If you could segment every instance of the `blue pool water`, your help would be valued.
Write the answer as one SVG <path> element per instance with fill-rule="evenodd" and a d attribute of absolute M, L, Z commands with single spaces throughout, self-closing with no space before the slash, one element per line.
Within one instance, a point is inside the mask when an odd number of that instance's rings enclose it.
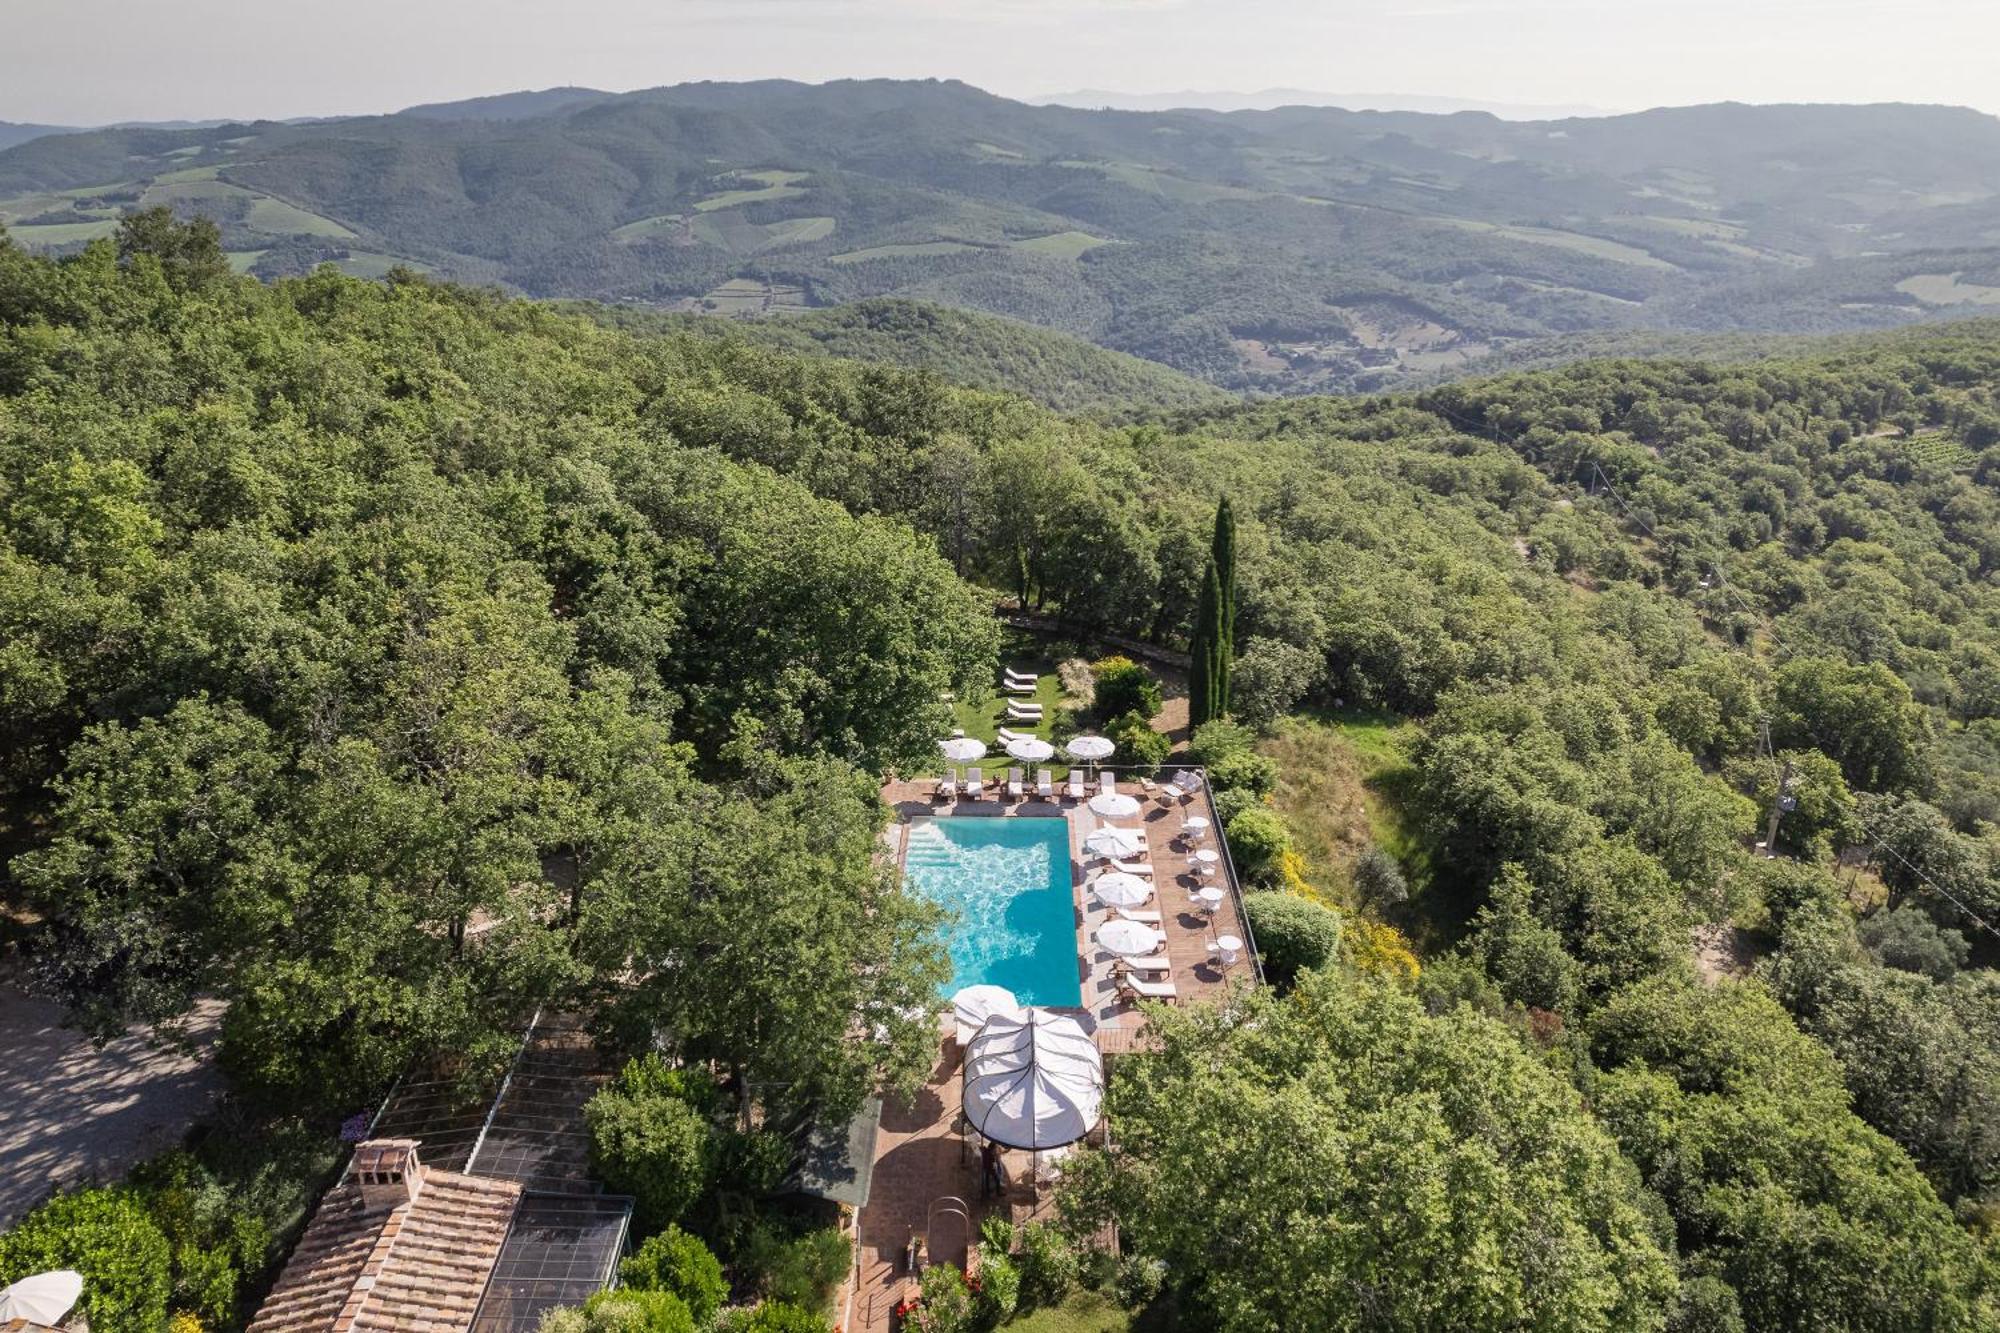
<path fill-rule="evenodd" d="M 1056 818 L 998 817 L 948 817 L 918 820 L 909 831 L 905 860 L 906 881 L 912 890 L 944 906 L 954 917 L 945 934 L 954 974 L 947 993 L 968 985 L 990 983 L 1010 989 L 1024 1004 L 1071 1007 L 1082 1004 L 1066 819 Z"/>

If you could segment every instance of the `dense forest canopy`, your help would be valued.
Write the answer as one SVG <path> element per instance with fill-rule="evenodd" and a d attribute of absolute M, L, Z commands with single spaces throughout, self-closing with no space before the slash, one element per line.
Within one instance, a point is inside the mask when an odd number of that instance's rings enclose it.
<path fill-rule="evenodd" d="M 878 774 L 925 764 L 949 717 L 941 695 L 982 688 L 999 648 L 989 604 L 1004 594 L 1078 625 L 1186 647 L 1223 496 L 1234 518 L 1232 712 L 1282 741 L 1365 710 L 1404 728 L 1394 799 L 1405 893 L 1336 858 L 1252 893 L 1253 908 L 1312 894 L 1339 943 L 1284 969 L 1277 991 L 1161 1022 L 1161 1046 L 1113 1079 L 1120 1150 L 1079 1164 L 1066 1206 L 1085 1225 L 1108 1209 L 1196 1328 L 1991 1329 L 2000 1191 L 2000 543 L 2000 329 L 1977 323 L 1775 361 L 1606 361 L 1389 397 L 1270 401 L 1113 426 L 921 375 L 678 332 L 638 332 L 401 273 L 374 285 L 326 271 L 265 285 L 229 275 L 212 229 L 152 214 L 59 263 L 0 242 L 0 671 L 11 898 L 41 915 L 24 940 L 42 978 L 99 1031 L 180 1017 L 200 994 L 226 998 L 225 1062 L 244 1089 L 347 1106 L 424 1052 L 503 1050 L 512 1016 L 559 997 L 615 1033 L 661 1033 L 748 1084 L 834 1107 L 929 1068 L 921 1003 L 942 979 L 933 918 L 875 865 Z M 1695 930 L 1738 927 L 1756 962 L 1697 967 Z M 1395 924 L 1424 956 L 1385 970 L 1356 941 Z M 1776 858 L 1751 853 L 1787 772 Z M 1233 812 L 1275 822 L 1252 788 L 1223 793 Z"/>
<path fill-rule="evenodd" d="M 1003 315 L 1091 340 L 1232 388 L 1293 392 L 1393 386 L 1554 336 L 1628 330 L 1831 332 L 1967 314 L 2000 299 L 2000 200 L 1992 186 L 2000 119 L 1938 106 L 1698 106 L 1556 122 L 1296 106 L 1272 111 L 1142 113 L 1025 105 L 952 81 L 692 83 L 619 95 L 561 89 L 314 123 L 113 129 L 39 137 L 0 152 L 0 216 L 23 245 L 61 251 L 111 233 L 124 210 L 162 204 L 217 220 L 235 265 L 267 277 L 301 274 L 324 259 L 367 277 L 400 263 L 533 294 L 756 317 L 890 296 Z"/>

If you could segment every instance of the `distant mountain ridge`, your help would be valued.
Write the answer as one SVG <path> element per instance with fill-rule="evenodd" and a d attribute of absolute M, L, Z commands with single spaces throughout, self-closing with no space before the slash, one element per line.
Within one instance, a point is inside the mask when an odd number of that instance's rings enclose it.
<path fill-rule="evenodd" d="M 1829 332 L 1988 312 L 2000 301 L 2000 118 L 1952 107 L 1712 105 L 1543 121 L 1290 105 L 1265 110 L 1141 112 L 1027 105 L 952 80 L 799 82 L 683 84 L 618 95 L 571 87 L 514 93 L 326 122 L 100 130 L 45 136 L 0 151 L 0 218 L 20 244 L 61 250 L 109 233 L 124 209 L 157 203 L 214 217 L 238 267 L 273 276 L 333 261 L 352 273 L 380 275 L 399 264 L 537 295 L 758 318 L 882 297 L 977 310 L 1061 331 L 1230 388 L 1267 392 L 1366 389 L 1431 377 L 1540 339 L 1615 332 Z"/>
<path fill-rule="evenodd" d="M 1134 111 L 1207 110 L 1225 112 L 1274 109 L 1286 106 L 1333 107 L 1353 111 L 1389 111 L 1447 115 L 1463 112 L 1481 112 L 1508 120 L 1540 120 L 1614 115 L 1617 111 L 1585 104 L 1534 105 L 1419 94 L 1381 93 L 1340 94 L 1291 88 L 1271 88 L 1256 92 L 1216 91 L 1187 91 L 1160 93 L 1121 93 L 1091 88 L 1024 99 L 1031 104 Z"/>

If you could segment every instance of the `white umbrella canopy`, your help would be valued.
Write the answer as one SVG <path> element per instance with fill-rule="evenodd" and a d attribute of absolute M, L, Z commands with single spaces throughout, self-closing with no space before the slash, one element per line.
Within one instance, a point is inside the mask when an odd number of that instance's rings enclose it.
<path fill-rule="evenodd" d="M 1139 830 L 1107 826 L 1095 830 L 1085 838 L 1083 845 L 1086 854 L 1094 856 L 1108 856 L 1124 859 L 1137 855 L 1144 849 L 1145 845 Z"/>
<path fill-rule="evenodd" d="M 1031 737 L 1021 737 L 1007 744 L 1006 751 L 1010 757 L 1029 763 L 1042 763 L 1051 758 L 1055 752 L 1053 746 L 1046 741 Z"/>
<path fill-rule="evenodd" d="M 996 1016 L 990 1019 L 967 1049 L 964 1065 L 963 1110 L 970 1127 L 989 1139 L 1010 1148 L 1040 1151 L 1072 1143 L 1084 1137 L 1100 1120 L 1104 1086 L 1103 1063 L 1092 1039 L 1075 1019 L 1031 1008 L 1018 1018 Z"/>
<path fill-rule="evenodd" d="M 1142 877 L 1124 872 L 1111 872 L 1092 881 L 1091 887 L 1098 898 L 1109 906 L 1129 908 L 1140 906 L 1152 896 L 1152 885 Z"/>
<path fill-rule="evenodd" d="M 1064 747 L 1069 755 L 1075 758 L 1093 762 L 1108 758 L 1114 750 L 1113 744 L 1108 738 L 1092 735 L 1085 735 L 1074 738 Z"/>
<path fill-rule="evenodd" d="M 1099 927 L 1096 933 L 1096 939 L 1100 946 L 1113 953 L 1123 956 L 1139 956 L 1151 953 L 1160 945 L 1161 936 L 1145 924 L 1122 919 L 1114 919 Z"/>
<path fill-rule="evenodd" d="M 971 1040 L 988 1019 L 997 1015 L 1015 1018 L 1024 1012 L 1016 995 L 1006 988 L 989 984 L 980 984 L 963 988 L 953 995 L 952 1002 L 959 1043 L 963 1045 Z"/>
<path fill-rule="evenodd" d="M 1088 803 L 1093 812 L 1105 818 L 1129 818 L 1137 814 L 1141 807 L 1137 799 L 1123 793 L 1109 792 L 1092 797 Z"/>
<path fill-rule="evenodd" d="M 69 1312 L 81 1295 L 83 1283 L 80 1273 L 69 1270 L 58 1270 L 28 1277 L 0 1290 L 0 1323 L 16 1319 L 53 1326 Z"/>
<path fill-rule="evenodd" d="M 973 737 L 955 737 L 939 742 L 939 749 L 946 759 L 954 763 L 967 763 L 974 762 L 984 757 L 987 751 L 985 743 Z"/>

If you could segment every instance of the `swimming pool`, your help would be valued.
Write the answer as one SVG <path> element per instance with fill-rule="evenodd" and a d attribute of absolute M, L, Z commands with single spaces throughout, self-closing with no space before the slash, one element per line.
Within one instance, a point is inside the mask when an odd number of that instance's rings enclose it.
<path fill-rule="evenodd" d="M 1008 817 L 944 817 L 917 820 L 909 831 L 905 859 L 906 881 L 912 890 L 946 907 L 957 918 L 947 927 L 946 941 L 954 971 L 949 991 L 975 984 L 997 984 L 1010 990 L 1025 1004 L 1065 1007 L 1080 1006 L 1081 998 L 1067 820 L 1059 818 Z"/>

